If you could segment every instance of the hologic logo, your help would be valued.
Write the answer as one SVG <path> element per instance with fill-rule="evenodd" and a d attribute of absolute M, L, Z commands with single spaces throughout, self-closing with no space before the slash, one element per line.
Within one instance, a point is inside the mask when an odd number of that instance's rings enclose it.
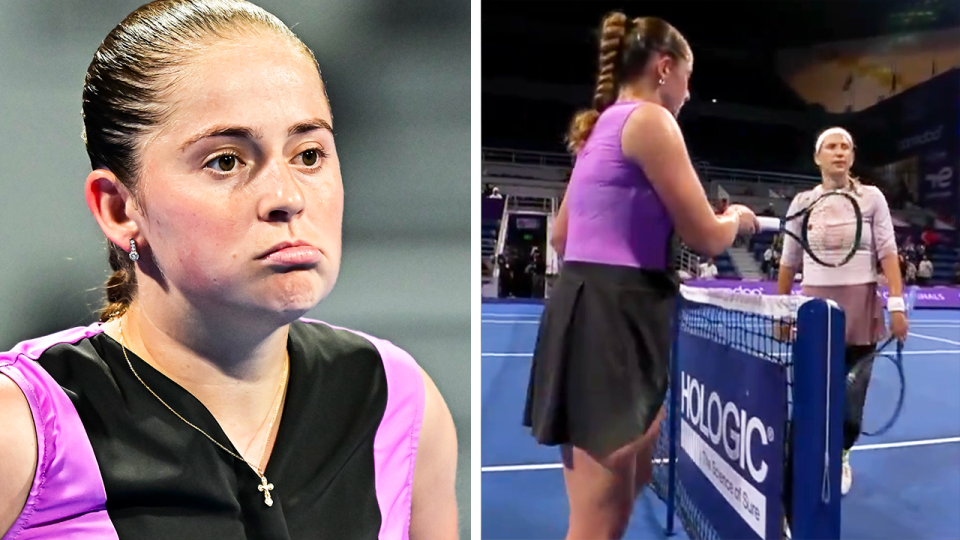
<path fill-rule="evenodd" d="M 693 427 L 699 430 L 713 446 L 722 448 L 727 457 L 743 471 L 748 472 L 753 481 L 759 484 L 765 481 L 769 469 L 767 463 L 761 459 L 758 464 L 753 453 L 755 438 L 758 438 L 761 446 L 766 446 L 774 440 L 774 429 L 763 424 L 762 420 L 754 416 L 750 416 L 733 402 L 723 402 L 717 393 L 709 390 L 698 380 L 682 372 L 681 377 L 682 388 L 681 413 Z"/>
<path fill-rule="evenodd" d="M 899 150 L 903 151 L 937 141 L 941 138 L 943 129 L 943 124 L 935 129 L 927 131 L 921 134 L 916 135 L 900 140 L 897 145 Z"/>

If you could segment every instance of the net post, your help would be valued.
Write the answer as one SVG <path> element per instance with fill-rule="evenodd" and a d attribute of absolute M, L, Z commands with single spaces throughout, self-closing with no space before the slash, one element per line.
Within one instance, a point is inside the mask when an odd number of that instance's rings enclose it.
<path fill-rule="evenodd" d="M 793 353 L 794 387 L 791 443 L 793 464 L 792 499 L 792 538 L 799 540 L 834 540 L 840 538 L 840 492 L 841 458 L 843 442 L 842 420 L 845 403 L 845 316 L 835 303 L 821 300 L 810 300 L 800 307 L 797 320 L 798 331 Z"/>

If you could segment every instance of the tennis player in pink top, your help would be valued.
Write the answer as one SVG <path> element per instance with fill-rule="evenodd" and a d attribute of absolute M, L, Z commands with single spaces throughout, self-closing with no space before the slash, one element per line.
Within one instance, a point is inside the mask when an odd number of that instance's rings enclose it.
<path fill-rule="evenodd" d="M 82 93 L 83 138 L 92 168 L 85 182 L 75 184 L 105 236 L 111 275 L 98 322 L 25 341 L 0 354 L 0 540 L 313 540 L 317 539 L 452 540 L 458 537 L 456 490 L 457 440 L 452 417 L 435 384 L 408 352 L 385 340 L 303 317 L 331 293 L 340 272 L 344 191 L 330 103 L 315 55 L 280 19 L 246 0 L 154 0 L 131 13 L 105 37 L 89 65 Z"/>
<path fill-rule="evenodd" d="M 797 272 L 802 266 L 802 293 L 807 296 L 833 300 L 844 310 L 846 318 L 846 349 L 845 360 L 848 370 L 860 359 L 873 352 L 884 333 L 882 301 L 878 293 L 878 260 L 889 291 L 887 308 L 890 313 L 890 332 L 902 341 L 906 338 L 908 329 L 895 236 L 888 204 L 882 192 L 876 187 L 861 184 L 850 172 L 854 159 L 854 142 L 850 133 L 837 126 L 823 132 L 816 141 L 814 158 L 821 171 L 823 182 L 811 190 L 796 194 L 786 215 L 794 215 L 825 191 L 837 189 L 847 190 L 855 196 L 863 214 L 863 235 L 857 252 L 847 264 L 839 267 L 825 267 L 811 260 L 796 240 L 785 234 L 778 283 L 778 294 L 789 294 Z M 845 495 L 852 485 L 852 472 L 849 462 L 849 452 L 861 432 L 862 418 L 849 413 L 844 422 L 844 446 L 841 491 Z M 856 409 L 862 412 L 867 390 L 865 385 L 850 398 L 859 402 Z M 792 220 L 786 226 L 791 233 L 799 235 L 800 220 Z"/>

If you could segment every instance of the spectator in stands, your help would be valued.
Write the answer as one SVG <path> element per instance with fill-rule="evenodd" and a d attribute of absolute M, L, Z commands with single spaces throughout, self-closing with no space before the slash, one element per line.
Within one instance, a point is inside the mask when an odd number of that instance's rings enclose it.
<path fill-rule="evenodd" d="M 700 265 L 699 270 L 699 275 L 700 279 L 709 280 L 717 279 L 718 271 L 717 267 L 712 257 L 705 262 Z"/>
<path fill-rule="evenodd" d="M 761 268 L 763 273 L 767 278 L 771 279 L 775 277 L 779 266 L 780 258 L 780 249 L 782 245 L 782 241 L 778 235 L 775 239 L 764 253 Z"/>
<path fill-rule="evenodd" d="M 927 226 L 921 234 L 921 243 L 926 249 L 938 243 L 939 241 L 939 233 L 934 229 L 932 225 Z"/>
<path fill-rule="evenodd" d="M 905 255 L 907 259 L 913 260 L 916 254 L 916 247 L 912 237 L 913 236 L 907 235 L 905 239 L 904 244 L 901 251 Z"/>
<path fill-rule="evenodd" d="M 916 272 L 917 278 L 918 285 L 928 285 L 933 275 L 933 267 L 932 263 L 928 257 L 924 256 L 920 262 Z"/>
<path fill-rule="evenodd" d="M 498 296 L 501 298 L 509 298 L 515 296 L 516 280 L 516 261 L 515 250 L 511 247 L 507 247 L 502 254 L 497 256 L 497 265 L 499 270 L 498 283 Z"/>
<path fill-rule="evenodd" d="M 954 266 L 952 280 L 953 285 L 960 285 L 960 262 L 956 262 Z"/>
<path fill-rule="evenodd" d="M 769 278 L 772 274 L 772 265 L 774 250 L 772 242 L 764 252 L 763 257 L 761 264 L 761 271 L 765 276 Z"/>
<path fill-rule="evenodd" d="M 502 195 L 501 195 L 498 187 L 493 187 L 490 193 L 489 198 L 498 199 L 502 199 Z"/>
<path fill-rule="evenodd" d="M 484 197 L 488 197 L 492 194 L 493 190 L 493 186 L 489 183 L 485 183 L 483 188 L 482 195 Z"/>
<path fill-rule="evenodd" d="M 917 267 L 913 260 L 907 259 L 906 264 L 906 268 L 905 275 L 906 283 L 911 285 L 916 283 L 917 273 Z"/>
<path fill-rule="evenodd" d="M 534 247 L 531 251 L 530 259 L 525 269 L 529 283 L 529 297 L 534 298 L 544 298 L 545 288 L 545 280 L 546 268 L 545 259 L 538 248 Z"/>

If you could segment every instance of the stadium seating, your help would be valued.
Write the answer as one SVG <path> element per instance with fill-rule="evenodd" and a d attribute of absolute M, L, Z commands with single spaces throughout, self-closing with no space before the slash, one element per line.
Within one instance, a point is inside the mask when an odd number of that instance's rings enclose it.
<path fill-rule="evenodd" d="M 960 254 L 958 254 L 957 249 L 952 246 L 943 244 L 931 246 L 928 250 L 927 253 L 933 265 L 933 271 L 932 284 L 947 284 L 951 283 L 954 271 L 954 267 L 960 260 Z"/>
<path fill-rule="evenodd" d="M 726 251 L 713 259 L 717 267 L 718 272 L 717 279 L 741 279 L 740 275 L 737 271 L 729 255 Z"/>
<path fill-rule="evenodd" d="M 819 181 L 817 175 L 775 172 L 752 169 L 738 169 L 719 167 L 709 162 L 697 160 L 696 167 L 711 202 L 715 204 L 719 193 L 725 192 L 732 201 L 748 205 L 757 212 L 769 215 L 783 215 L 793 195 L 800 190 L 808 189 Z M 484 149 L 485 180 L 495 182 L 502 176 L 493 173 L 503 168 L 503 177 L 515 179 L 530 178 L 531 186 L 516 194 L 518 201 L 529 199 L 558 199 L 569 167 L 569 155 L 492 149 Z M 927 252 L 934 266 L 933 284 L 952 283 L 956 265 L 960 262 L 956 236 L 952 233 L 945 244 L 935 246 Z M 494 255 L 505 199 L 484 199 L 481 230 L 483 255 L 486 261 Z M 764 253 L 776 236 L 772 233 L 762 233 L 751 238 L 747 248 L 761 266 Z M 918 240 L 920 233 L 917 225 L 926 219 L 923 209 L 915 209 L 916 217 L 902 216 L 900 222 L 911 226 L 897 229 L 899 240 L 908 234 Z M 719 279 L 742 279 L 727 252 L 715 258 Z M 537 174 L 513 170 L 528 167 Z"/>

